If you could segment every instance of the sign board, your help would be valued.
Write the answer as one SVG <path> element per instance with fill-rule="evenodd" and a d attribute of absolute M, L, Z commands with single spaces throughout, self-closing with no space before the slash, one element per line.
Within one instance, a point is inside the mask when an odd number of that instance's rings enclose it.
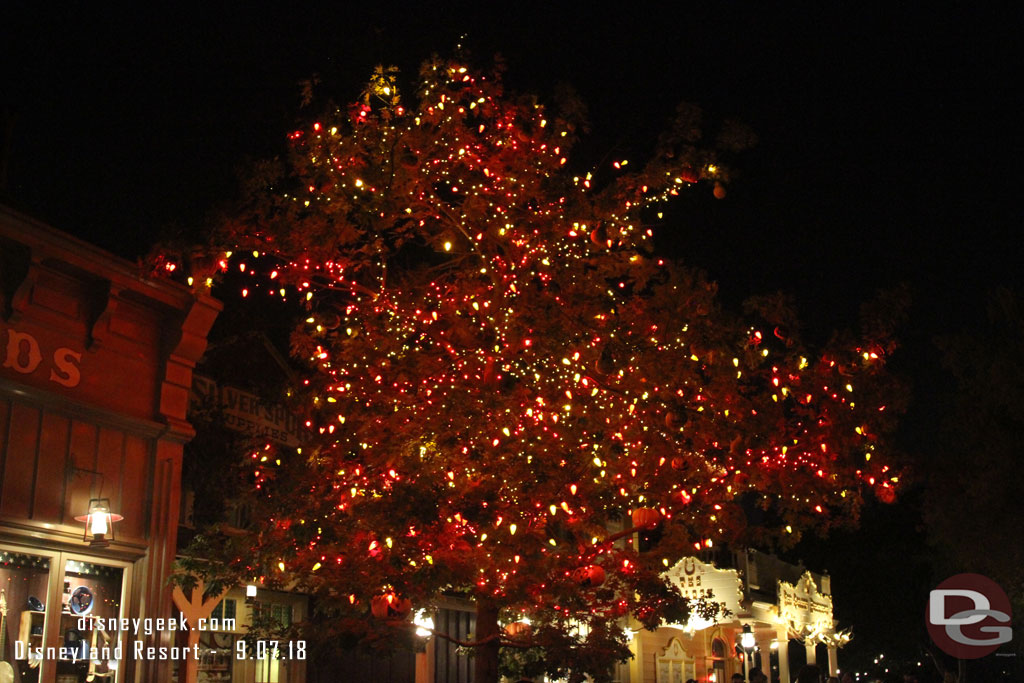
<path fill-rule="evenodd" d="M 289 447 L 301 446 L 300 420 L 284 406 L 264 401 L 256 395 L 231 386 L 219 386 L 211 379 L 194 374 L 191 398 L 192 408 L 215 408 L 221 411 L 224 427 L 260 439 L 265 439 Z"/>
<path fill-rule="evenodd" d="M 720 610 L 718 620 L 723 622 L 725 613 L 735 615 L 741 612 L 742 586 L 737 570 L 733 569 L 718 569 L 712 564 L 703 562 L 692 556 L 681 560 L 663 574 L 676 585 L 684 596 L 693 600 L 706 599 L 718 604 Z M 685 626 L 690 630 L 700 630 L 714 624 L 713 621 L 702 620 L 696 615 L 691 615 L 690 622 Z"/>
<path fill-rule="evenodd" d="M 829 638 L 833 631 L 833 605 L 831 596 L 821 594 L 810 572 L 805 572 L 795 585 L 780 580 L 778 584 L 778 607 L 779 615 L 787 624 L 791 633 L 807 642 L 816 642 Z"/>

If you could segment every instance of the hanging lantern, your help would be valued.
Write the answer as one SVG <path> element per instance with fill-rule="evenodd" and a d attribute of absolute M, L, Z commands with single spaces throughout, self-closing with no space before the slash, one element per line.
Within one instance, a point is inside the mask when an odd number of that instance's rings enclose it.
<path fill-rule="evenodd" d="M 661 518 L 661 514 L 657 510 L 649 508 L 637 508 L 632 513 L 632 521 L 634 527 L 645 529 L 652 529 L 657 526 Z"/>
<path fill-rule="evenodd" d="M 740 637 L 740 646 L 746 650 L 751 650 L 755 644 L 755 637 L 749 624 L 744 624 Z"/>
<path fill-rule="evenodd" d="M 109 498 L 94 498 L 89 501 L 88 514 L 74 517 L 76 521 L 86 523 L 83 535 L 83 541 L 88 541 L 91 547 L 108 547 L 114 538 L 113 523 L 125 519 L 121 515 L 111 512 Z"/>
<path fill-rule="evenodd" d="M 572 572 L 571 578 L 582 587 L 586 588 L 595 587 L 602 585 L 605 579 L 605 571 L 600 565 L 589 565 L 587 566 L 578 568 Z"/>

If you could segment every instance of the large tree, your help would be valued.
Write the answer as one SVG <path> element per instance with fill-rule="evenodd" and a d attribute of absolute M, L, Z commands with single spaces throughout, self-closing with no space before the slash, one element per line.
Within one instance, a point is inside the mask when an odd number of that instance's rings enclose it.
<path fill-rule="evenodd" d="M 718 543 L 772 543 L 855 519 L 866 488 L 890 495 L 898 478 L 886 463 L 883 441 L 896 408 L 882 363 L 892 344 L 878 325 L 859 341 L 843 336 L 815 356 L 802 348 L 790 310 L 776 298 L 759 300 L 745 320 L 721 310 L 711 281 L 652 253 L 662 205 L 687 192 L 724 195 L 726 157 L 749 141 L 742 128 L 724 125 L 715 137 L 703 133 L 698 109 L 683 106 L 648 161 L 612 159 L 586 173 L 567 160 L 582 127 L 571 98 L 554 108 L 504 90 L 498 73 L 481 73 L 458 59 L 426 62 L 411 97 L 398 97 L 395 73 L 380 68 L 359 103 L 330 111 L 293 134 L 288 159 L 262 168 L 247 203 L 221 236 L 233 250 L 220 264 L 235 273 L 251 273 L 244 295 L 300 299 L 309 315 L 293 334 L 293 352 L 312 369 L 295 394 L 309 418 L 310 440 L 297 454 L 253 452 L 259 519 L 245 542 L 248 551 L 226 559 L 236 572 L 298 583 L 336 626 L 364 629 L 374 597 L 389 596 L 394 608 L 428 605 L 444 592 L 457 592 L 476 601 L 476 683 L 495 680 L 502 645 L 546 647 L 533 665 L 554 675 L 602 677 L 627 651 L 621 625 L 628 614 L 651 628 L 662 620 L 685 621 L 689 606 L 660 573 L 682 557 Z M 532 620 L 532 632 L 509 636 L 499 624 L 525 615 Z M 635 548 L 632 533 L 658 526 L 649 546 Z"/>

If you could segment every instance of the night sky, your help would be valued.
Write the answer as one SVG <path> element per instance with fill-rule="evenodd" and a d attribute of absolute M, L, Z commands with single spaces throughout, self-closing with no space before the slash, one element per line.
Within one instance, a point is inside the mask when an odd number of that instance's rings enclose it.
<path fill-rule="evenodd" d="M 825 338 L 831 329 L 855 324 L 858 306 L 879 288 L 906 282 L 915 297 L 901 366 L 918 388 L 918 404 L 901 437 L 906 449 L 928 425 L 927 396 L 936 360 L 930 339 L 974 324 L 982 294 L 996 285 L 1021 286 L 1022 89 L 1021 7 L 1014 3 L 929 3 L 924 10 L 888 3 L 884 11 L 827 3 L 786 3 L 786 10 L 769 9 L 765 3 L 671 3 L 672 11 L 625 2 L 615 11 L 505 2 L 503 11 L 440 9 L 433 3 L 336 3 L 324 9 L 305 4 L 264 11 L 242 3 L 231 9 L 116 11 L 104 3 L 69 3 L 19 11 L 9 1 L 0 11 L 0 104 L 9 132 L 6 187 L 0 187 L 1 201 L 132 260 L 144 254 L 161 234 L 198 233 L 208 212 L 233 194 L 237 167 L 284 150 L 285 135 L 300 117 L 299 82 L 318 74 L 321 95 L 343 103 L 355 99 L 376 63 L 394 64 L 410 75 L 431 52 L 448 54 L 460 40 L 481 63 L 498 52 L 506 59 L 511 87 L 548 96 L 559 82 L 573 85 L 589 108 L 593 132 L 579 146 L 580 157 L 597 160 L 611 153 L 639 159 L 681 100 L 701 104 L 712 118 L 738 117 L 756 130 L 760 144 L 737 163 L 741 175 L 722 202 L 712 199 L 710 189 L 670 216 L 659 240 L 662 249 L 718 279 L 725 302 L 736 307 L 749 294 L 783 290 L 795 298 L 809 338 Z M 860 544 L 866 571 L 882 572 L 863 585 L 882 585 L 884 574 L 905 575 L 898 544 L 919 542 L 913 508 L 899 506 L 869 513 L 862 534 L 840 537 L 822 548 L 849 563 L 844 544 Z M 854 629 L 869 643 L 878 624 L 855 622 Z M 873 596 L 851 595 L 846 600 L 888 600 L 884 587 Z M 888 567 L 867 561 L 889 549 Z"/>

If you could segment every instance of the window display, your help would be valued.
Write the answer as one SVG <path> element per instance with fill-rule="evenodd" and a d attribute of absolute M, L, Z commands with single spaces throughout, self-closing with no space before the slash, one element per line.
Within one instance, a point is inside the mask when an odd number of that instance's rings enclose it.
<path fill-rule="evenodd" d="M 9 666 L 15 681 L 39 681 L 39 658 L 30 656 L 32 650 L 42 645 L 46 618 L 43 600 L 47 595 L 50 573 L 50 557 L 0 550 L 0 596 L 6 604 L 6 614 L 3 618 L 3 629 L 0 639 L 0 676 Z"/>
<path fill-rule="evenodd" d="M 102 627 L 103 623 L 121 616 L 121 606 L 124 572 L 122 568 L 93 563 L 85 560 L 67 559 L 64 565 L 64 588 L 61 618 L 61 634 L 63 649 L 58 666 L 58 681 L 62 675 L 68 683 L 112 679 L 116 676 L 118 665 L 115 649 L 119 640 L 119 632 L 109 632 Z"/>
<path fill-rule="evenodd" d="M 14 676 L 14 680 L 32 682 L 39 681 L 40 659 L 29 655 L 43 644 L 45 617 L 43 598 L 47 597 L 51 562 L 49 557 L 4 550 L 0 550 L 0 606 L 5 606 L 0 611 L 3 628 L 0 632 L 0 680 L 9 667 Z"/>
<path fill-rule="evenodd" d="M 120 632 L 109 632 L 103 627 L 106 621 L 123 617 L 122 605 L 130 573 L 128 563 L 100 563 L 75 555 L 53 551 L 23 552 L 15 546 L 0 547 L 0 683 L 6 683 L 7 663 L 12 670 L 14 682 L 31 683 L 47 680 L 63 683 L 81 683 L 104 680 L 117 683 L 120 653 L 115 650 L 121 640 Z"/>

